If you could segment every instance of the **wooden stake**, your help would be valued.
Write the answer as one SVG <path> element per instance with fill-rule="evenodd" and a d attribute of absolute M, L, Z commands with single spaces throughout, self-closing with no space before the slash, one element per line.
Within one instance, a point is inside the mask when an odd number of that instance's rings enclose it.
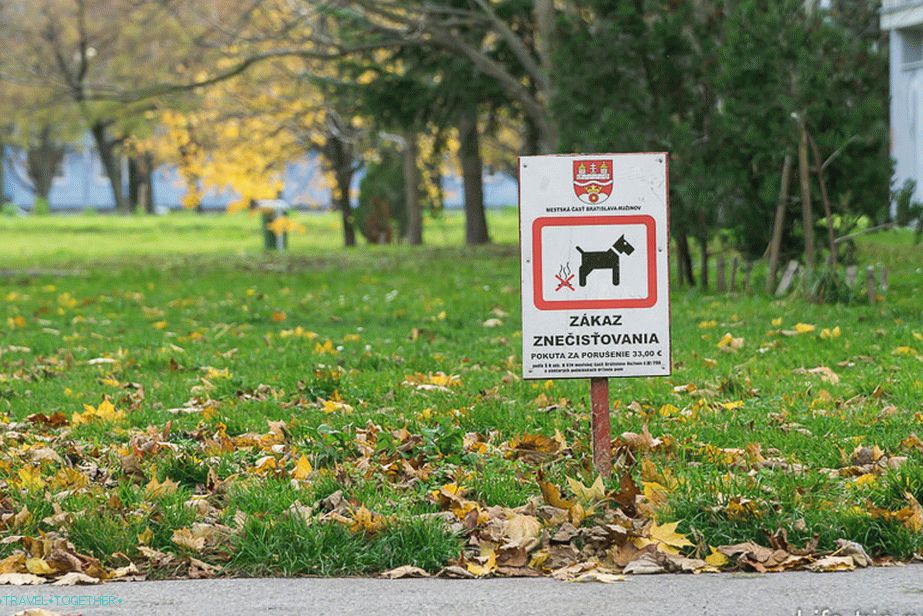
<path fill-rule="evenodd" d="M 590 381 L 591 407 L 591 422 L 594 466 L 602 476 L 608 477 L 611 471 L 610 411 L 609 396 L 609 378 L 593 377 Z"/>
<path fill-rule="evenodd" d="M 775 294 L 778 298 L 784 296 L 788 291 L 793 281 L 799 267 L 798 261 L 791 260 L 788 265 L 783 275 Z"/>
<path fill-rule="evenodd" d="M 778 265 L 785 217 L 791 180 L 792 158 L 790 154 L 785 154 L 779 192 L 776 208 L 771 241 L 769 249 L 769 271 L 766 286 L 767 293 L 772 293 L 776 288 L 778 277 Z"/>
<path fill-rule="evenodd" d="M 870 265 L 866 269 L 866 281 L 868 300 L 870 304 L 874 305 L 877 300 L 875 274 L 874 267 Z"/>
<path fill-rule="evenodd" d="M 801 114 L 799 118 L 800 138 L 798 151 L 799 163 L 799 177 L 801 192 L 802 219 L 805 248 L 805 261 L 804 288 L 806 292 L 813 282 L 815 263 L 814 221 L 811 202 L 810 179 L 808 156 L 808 142 L 805 116 Z"/>
<path fill-rule="evenodd" d="M 835 236 L 833 227 L 832 210 L 823 174 L 823 166 L 820 156 L 818 147 L 812 137 L 808 134 L 809 141 L 811 146 L 815 163 L 815 173 L 817 177 L 824 209 L 828 236 L 829 262 L 832 268 L 836 270 L 838 263 L 837 258 Z"/>
<path fill-rule="evenodd" d="M 851 287 L 855 284 L 857 279 L 858 273 L 858 267 L 855 265 L 849 265 L 846 269 L 845 280 L 846 284 Z"/>
<path fill-rule="evenodd" d="M 733 258 L 732 263 L 729 284 L 729 289 L 732 293 L 736 291 L 736 282 L 738 267 L 738 257 L 736 254 Z"/>
<path fill-rule="evenodd" d="M 723 293 L 726 291 L 725 258 L 724 254 L 722 253 L 718 255 L 716 266 L 716 292 Z"/>

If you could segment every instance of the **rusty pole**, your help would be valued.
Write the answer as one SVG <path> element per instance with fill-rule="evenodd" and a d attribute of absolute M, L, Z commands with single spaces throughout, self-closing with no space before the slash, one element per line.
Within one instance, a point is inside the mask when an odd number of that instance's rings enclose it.
<path fill-rule="evenodd" d="M 590 381 L 591 409 L 591 420 L 594 466 L 601 475 L 608 477 L 611 471 L 610 413 L 609 394 L 609 378 L 592 377 Z"/>

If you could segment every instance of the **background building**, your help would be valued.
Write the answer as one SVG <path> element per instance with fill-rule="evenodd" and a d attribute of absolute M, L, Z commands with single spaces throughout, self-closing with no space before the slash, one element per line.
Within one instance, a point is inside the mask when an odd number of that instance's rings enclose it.
<path fill-rule="evenodd" d="M 56 172 L 49 197 L 50 210 L 55 211 L 115 210 L 111 187 L 90 135 L 86 135 L 80 144 L 68 147 Z M 304 157 L 286 165 L 282 198 L 296 207 L 306 209 L 327 209 L 331 207 L 331 193 L 324 183 L 319 157 L 312 152 Z M 3 169 L 0 195 L 24 210 L 32 210 L 35 193 L 26 172 L 25 152 L 8 146 L 2 158 Z M 153 173 L 153 199 L 155 208 L 159 211 L 182 209 L 182 200 L 187 191 L 185 182 L 173 166 L 161 165 Z M 484 192 L 485 206 L 494 208 L 515 205 L 517 201 L 517 184 L 515 179 L 504 173 L 494 173 L 484 170 Z M 447 176 L 442 180 L 446 208 L 461 209 L 463 196 L 461 177 Z M 220 211 L 237 198 L 233 191 L 207 191 L 202 203 L 203 209 Z M 363 174 L 360 170 L 353 179 L 353 191 L 356 196 Z M 127 186 L 128 170 L 123 168 L 122 177 Z"/>
<path fill-rule="evenodd" d="M 895 162 L 894 172 L 895 186 L 900 188 L 907 179 L 917 182 L 916 197 L 923 200 L 923 98 L 923 0 L 884 0 L 881 15 L 881 27 L 889 32 L 890 84 L 890 153 Z"/>

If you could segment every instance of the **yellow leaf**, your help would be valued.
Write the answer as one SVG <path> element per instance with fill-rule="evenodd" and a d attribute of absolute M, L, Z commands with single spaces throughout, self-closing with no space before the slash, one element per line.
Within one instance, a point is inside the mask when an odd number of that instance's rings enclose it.
<path fill-rule="evenodd" d="M 564 499 L 561 495 L 559 488 L 551 482 L 540 480 L 539 485 L 541 491 L 544 499 L 547 504 L 556 508 L 568 510 L 574 506 L 574 502 Z"/>
<path fill-rule="evenodd" d="M 300 481 L 307 479 L 313 470 L 312 466 L 305 455 L 301 455 L 290 475 L 295 479 Z"/>
<path fill-rule="evenodd" d="M 667 488 L 658 482 L 648 481 L 642 481 L 642 492 L 646 499 L 652 503 L 656 507 L 662 506 L 667 502 L 669 495 Z"/>
<path fill-rule="evenodd" d="M 45 482 L 41 477 L 41 467 L 22 467 L 17 473 L 21 486 L 29 491 L 40 490 L 45 486 Z"/>
<path fill-rule="evenodd" d="M 914 532 L 919 533 L 923 528 L 923 508 L 912 493 L 906 491 L 905 497 L 908 502 L 908 506 L 896 513 L 897 516 L 905 526 Z"/>
<path fill-rule="evenodd" d="M 583 521 L 592 511 L 587 512 L 580 503 L 575 503 L 569 510 L 570 522 L 576 527 L 580 527 Z"/>
<path fill-rule="evenodd" d="M 484 562 L 480 564 L 472 562 L 467 562 L 467 568 L 469 572 L 478 577 L 482 577 L 491 573 L 496 569 L 496 552 L 492 547 L 485 550 L 482 549 L 481 558 Z"/>
<path fill-rule="evenodd" d="M 605 487 L 601 475 L 598 475 L 593 484 L 589 488 L 576 479 L 567 478 L 568 484 L 571 490 L 579 500 L 585 503 L 590 503 L 601 500 L 605 497 Z"/>
<path fill-rule="evenodd" d="M 20 552 L 12 555 L 0 561 L 0 574 L 15 573 L 23 573 L 27 571 L 26 566 L 26 558 L 24 553 Z"/>
<path fill-rule="evenodd" d="M 727 352 L 733 352 L 743 347 L 744 345 L 744 337 L 734 337 L 727 331 L 718 343 L 716 347 Z"/>
<path fill-rule="evenodd" d="M 728 557 L 713 547 L 710 546 L 710 554 L 703 559 L 707 562 L 706 563 L 716 568 L 720 568 L 726 565 L 729 561 Z"/>
<path fill-rule="evenodd" d="M 808 324 L 799 322 L 794 326 L 794 330 L 799 334 L 802 334 L 814 332 L 816 328 L 814 324 Z"/>
<path fill-rule="evenodd" d="M 779 327 L 783 324 L 783 320 L 780 316 L 776 318 L 772 319 L 771 324 L 775 327 Z"/>
<path fill-rule="evenodd" d="M 186 548 L 198 553 L 204 549 L 206 540 L 204 536 L 197 536 L 188 528 L 182 528 L 174 531 L 170 540 L 178 546 Z"/>
<path fill-rule="evenodd" d="M 225 379 L 229 379 L 233 376 L 227 368 L 221 369 L 220 370 L 213 367 L 208 367 L 205 374 L 204 378 L 208 380 Z"/>
<path fill-rule="evenodd" d="M 721 403 L 722 407 L 727 410 L 733 410 L 744 407 L 743 401 L 739 400 L 734 401 Z"/>
<path fill-rule="evenodd" d="M 137 540 L 140 545 L 149 545 L 153 538 L 154 534 L 152 530 L 147 526 L 142 532 L 137 535 Z"/>
<path fill-rule="evenodd" d="M 536 452 L 546 454 L 556 453 L 561 447 L 561 443 L 554 439 L 541 434 L 525 434 L 521 436 L 512 438 L 509 442 L 509 447 L 512 451 L 513 455 L 530 452 Z"/>
<path fill-rule="evenodd" d="M 657 543 L 657 548 L 665 553 L 678 554 L 681 547 L 689 547 L 693 545 L 685 536 L 676 532 L 679 522 L 672 522 L 661 525 L 652 522 L 649 532 L 650 538 Z"/>
<path fill-rule="evenodd" d="M 759 507 L 753 500 L 737 496 L 730 499 L 725 509 L 726 514 L 730 520 L 746 520 L 760 515 Z"/>
<path fill-rule="evenodd" d="M 159 482 L 155 474 L 146 486 L 145 489 L 149 496 L 156 497 L 167 495 L 175 493 L 178 487 L 178 483 L 166 478 L 163 482 Z"/>
<path fill-rule="evenodd" d="M 665 417 L 670 417 L 678 415 L 680 413 L 680 409 L 673 405 L 668 403 L 663 405 L 658 412 L 660 416 Z"/>
<path fill-rule="evenodd" d="M 332 413 L 337 412 L 345 414 L 353 413 L 354 408 L 350 405 L 340 401 L 328 400 L 323 401 L 322 409 L 324 413 Z"/>
<path fill-rule="evenodd" d="M 381 530 L 385 527 L 386 521 L 383 516 L 368 509 L 364 506 L 360 506 L 352 515 L 352 520 L 349 527 L 352 532 L 358 532 L 362 531 L 372 534 Z"/>
<path fill-rule="evenodd" d="M 96 407 L 84 403 L 84 413 L 74 413 L 72 416 L 72 424 L 77 425 L 88 423 L 97 420 L 105 422 L 116 422 L 125 418 L 125 412 L 117 410 L 114 406 L 108 399 L 105 399 Z"/>
<path fill-rule="evenodd" d="M 26 567 L 29 573 L 37 575 L 48 575 L 54 573 L 55 570 L 42 558 L 28 558 L 26 561 Z"/>
<path fill-rule="evenodd" d="M 840 337 L 841 333 L 841 330 L 839 326 L 835 326 L 834 328 L 823 328 L 819 336 L 823 339 L 834 339 Z"/>
<path fill-rule="evenodd" d="M 259 474 L 264 474 L 277 468 L 277 464 L 276 459 L 272 456 L 267 455 L 260 458 L 254 463 L 253 471 Z"/>

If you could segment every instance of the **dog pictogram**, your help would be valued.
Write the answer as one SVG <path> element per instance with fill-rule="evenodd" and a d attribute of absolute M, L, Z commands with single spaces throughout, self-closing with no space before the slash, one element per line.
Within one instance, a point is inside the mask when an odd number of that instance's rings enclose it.
<path fill-rule="evenodd" d="M 620 283 L 620 254 L 629 255 L 634 252 L 634 248 L 625 238 L 624 233 L 608 250 L 599 252 L 591 251 L 584 251 L 579 245 L 577 249 L 581 255 L 581 264 L 579 270 L 579 286 L 585 287 L 588 275 L 595 270 L 608 269 L 612 271 L 612 284 L 617 287 Z"/>

